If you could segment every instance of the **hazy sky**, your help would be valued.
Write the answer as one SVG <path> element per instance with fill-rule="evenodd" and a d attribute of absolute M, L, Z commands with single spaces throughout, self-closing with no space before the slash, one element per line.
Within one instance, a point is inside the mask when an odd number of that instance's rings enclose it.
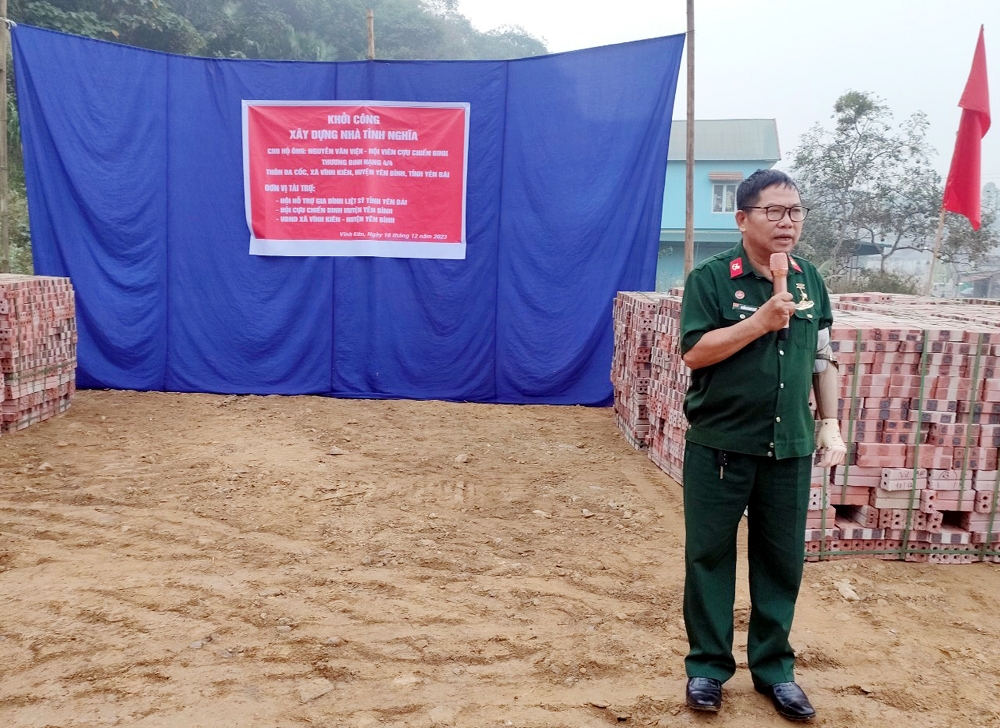
<path fill-rule="evenodd" d="M 881 97 L 893 111 L 896 122 L 919 110 L 927 113 L 930 123 L 928 138 L 938 153 L 934 159 L 941 176 L 947 175 L 960 116 L 957 104 L 969 74 L 980 25 L 985 25 L 985 41 L 991 92 L 992 128 L 983 141 L 982 182 L 1000 183 L 1000 0 L 695 0 L 696 118 L 776 118 L 783 156 L 797 147 L 800 136 L 818 121 L 829 127 L 835 99 L 847 90 L 869 91 Z M 460 0 L 458 9 L 482 31 L 504 24 L 517 25 L 545 40 L 550 51 L 558 52 L 686 32 L 686 0 Z M 672 118 L 685 118 L 685 60 L 683 64 Z"/>

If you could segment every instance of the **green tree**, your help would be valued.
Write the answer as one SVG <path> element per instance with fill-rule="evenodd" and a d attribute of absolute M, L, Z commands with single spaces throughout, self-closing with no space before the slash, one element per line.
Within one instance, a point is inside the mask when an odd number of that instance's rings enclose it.
<path fill-rule="evenodd" d="M 903 249 L 924 250 L 934 231 L 941 197 L 940 178 L 931 166 L 930 157 L 935 153 L 926 141 L 927 119 L 923 113 L 914 114 L 897 128 L 892 124 L 892 111 L 877 97 L 866 92 L 849 91 L 836 100 L 834 107 L 834 127 L 831 131 L 818 124 L 803 136 L 794 153 L 794 175 L 809 206 L 818 209 L 803 233 L 803 244 L 835 274 L 843 271 L 860 244 L 871 243 L 880 250 L 882 271 L 888 258 Z"/>
<path fill-rule="evenodd" d="M 367 57 L 367 8 L 375 12 L 376 55 L 380 59 L 497 59 L 546 54 L 545 44 L 519 27 L 505 27 L 480 33 L 458 9 L 458 0 L 8 0 L 8 14 L 15 22 L 171 53 L 226 58 L 338 61 L 361 60 Z M 9 117 L 11 244 L 12 270 L 30 272 L 30 240 L 17 110 L 14 102 L 13 83 L 9 76 Z"/>
<path fill-rule="evenodd" d="M 9 0 L 8 13 L 13 20 L 41 27 L 158 50 L 186 54 L 198 53 L 204 48 L 204 42 L 199 32 L 189 20 L 175 11 L 169 3 L 162 0 Z"/>
<path fill-rule="evenodd" d="M 943 236 L 938 255 L 938 260 L 947 265 L 951 265 L 958 272 L 963 274 L 971 272 L 984 264 L 996 264 L 996 252 L 1000 242 L 1000 208 L 997 198 L 984 196 L 982 202 L 981 226 L 978 231 L 973 229 L 968 219 L 961 215 L 950 213 L 946 214 Z"/>
<path fill-rule="evenodd" d="M 481 34 L 477 42 L 477 57 L 484 59 L 501 59 L 536 56 L 546 54 L 547 50 L 543 41 L 531 35 L 521 26 L 508 26 L 499 27 Z"/>
<path fill-rule="evenodd" d="M 379 59 L 460 59 L 520 57 L 547 53 L 545 44 L 519 27 L 505 27 L 483 33 L 475 29 L 467 18 L 458 12 L 457 0 L 10 0 L 9 14 L 16 21 L 66 32 L 168 52 L 213 57 L 328 61 L 365 59 L 367 51 L 367 8 L 375 10 L 376 54 Z"/>

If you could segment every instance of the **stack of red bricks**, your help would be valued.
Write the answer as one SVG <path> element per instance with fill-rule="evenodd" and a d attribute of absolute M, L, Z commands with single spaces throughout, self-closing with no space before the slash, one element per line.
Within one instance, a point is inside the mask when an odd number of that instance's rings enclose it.
<path fill-rule="evenodd" d="M 10 432 L 23 429 L 66 410 L 75 391 L 76 349 L 77 339 L 74 292 L 69 279 L 63 278 L 1 274 L 0 279 L 0 432 Z"/>
<path fill-rule="evenodd" d="M 1000 562 L 1000 464 L 1000 307 L 988 301 L 964 302 L 882 294 L 833 297 L 836 311 L 832 337 L 841 372 L 840 421 L 849 449 L 847 464 L 831 471 L 814 469 L 807 524 L 807 558 L 814 560 L 863 556 L 943 563 Z M 616 306 L 616 364 L 613 375 L 620 426 L 635 446 L 647 445 L 650 459 L 680 483 L 686 422 L 681 409 L 690 374 L 680 358 L 678 343 L 680 290 L 664 294 L 620 294 Z M 630 379 L 622 374 L 631 355 L 633 367 Z M 643 409 L 637 409 L 637 393 L 641 388 Z"/>
<path fill-rule="evenodd" d="M 614 387 L 614 408 L 618 426 L 626 440 L 636 449 L 646 448 L 650 427 L 647 406 L 647 400 L 651 369 L 651 352 L 655 337 L 654 324 L 659 312 L 663 295 L 655 293 L 631 292 L 619 292 L 613 304 L 614 350 L 611 373 L 611 381 Z"/>
<path fill-rule="evenodd" d="M 809 555 L 813 559 L 858 555 L 943 563 L 967 563 L 980 560 L 1000 561 L 1000 519 L 996 518 L 997 464 L 1000 429 L 1000 312 L 995 304 L 940 301 L 910 296 L 866 294 L 839 297 L 833 337 L 842 376 L 839 418 L 850 449 L 847 464 L 833 473 L 814 472 L 813 489 L 829 496 L 836 518 L 807 532 Z"/>
<path fill-rule="evenodd" d="M 649 456 L 654 463 L 678 482 L 682 482 L 685 435 L 688 425 L 683 410 L 684 397 L 690 384 L 690 371 L 681 359 L 679 343 L 679 324 L 681 299 L 679 290 L 661 300 L 660 311 L 654 322 L 654 344 L 651 354 L 651 377 L 648 390 L 647 405 L 650 420 L 649 441 Z"/>
<path fill-rule="evenodd" d="M 687 425 L 682 408 L 684 395 L 690 381 L 689 372 L 680 359 L 678 341 L 681 296 L 679 290 L 666 293 L 620 292 L 615 300 L 614 313 L 615 349 L 611 377 L 615 390 L 615 407 L 617 424 L 628 442 L 638 449 L 646 448 L 650 458 L 663 470 L 680 482 L 682 475 L 684 436 Z"/>

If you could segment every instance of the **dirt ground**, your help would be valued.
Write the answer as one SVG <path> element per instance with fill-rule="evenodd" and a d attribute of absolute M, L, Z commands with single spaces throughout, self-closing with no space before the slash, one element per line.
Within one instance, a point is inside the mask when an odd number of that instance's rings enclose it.
<path fill-rule="evenodd" d="M 0 727 L 128 726 L 175 728 L 417 727 L 771 726 L 788 725 L 753 688 L 744 665 L 726 686 L 724 711 L 715 717 L 693 714 L 683 706 L 685 640 L 681 614 L 683 532 L 680 488 L 620 438 L 609 409 L 84 391 L 65 415 L 0 439 Z M 940 566 L 859 560 L 808 564 L 794 630 L 800 680 L 819 711 L 815 726 L 1000 727 L 1000 568 L 994 565 Z M 736 614 L 738 658 L 744 658 L 748 604 L 743 561 Z M 840 593 L 845 580 L 861 598 L 850 602 Z"/>

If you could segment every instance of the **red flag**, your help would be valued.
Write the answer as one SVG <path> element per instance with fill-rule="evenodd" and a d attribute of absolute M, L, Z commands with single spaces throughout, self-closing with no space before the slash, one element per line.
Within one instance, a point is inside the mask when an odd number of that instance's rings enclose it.
<path fill-rule="evenodd" d="M 962 109 L 961 119 L 950 169 L 946 182 L 943 200 L 944 209 L 967 217 L 975 230 L 979 229 L 981 221 L 981 141 L 990 127 L 990 118 L 986 62 L 983 27 L 981 27 L 969 77 L 959 105 Z"/>

